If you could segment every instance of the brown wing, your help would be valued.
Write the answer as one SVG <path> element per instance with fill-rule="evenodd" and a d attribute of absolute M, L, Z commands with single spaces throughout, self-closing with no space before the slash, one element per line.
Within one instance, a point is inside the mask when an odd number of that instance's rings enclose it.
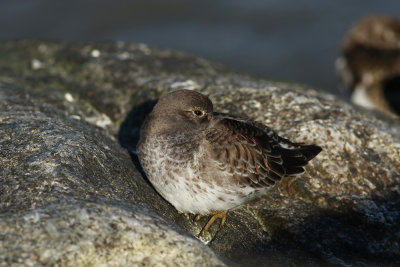
<path fill-rule="evenodd" d="M 267 126 L 254 122 L 226 116 L 215 116 L 216 123 L 206 131 L 206 138 L 213 148 L 213 160 L 217 161 L 220 168 L 233 174 L 238 183 L 243 186 L 249 185 L 257 188 L 270 186 L 274 184 L 284 176 L 300 174 L 304 172 L 303 166 L 320 152 L 321 148 L 315 145 L 305 146 L 290 141 L 279 136 Z"/>

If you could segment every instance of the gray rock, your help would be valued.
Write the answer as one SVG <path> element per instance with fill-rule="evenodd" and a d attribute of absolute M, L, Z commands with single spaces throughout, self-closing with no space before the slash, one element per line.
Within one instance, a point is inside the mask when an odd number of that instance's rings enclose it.
<path fill-rule="evenodd" d="M 194 89 L 210 96 L 214 103 L 216 111 L 233 113 L 261 121 L 272 127 L 281 135 L 298 142 L 315 143 L 324 149 L 309 165 L 305 174 L 299 177 L 285 179 L 267 195 L 228 214 L 226 225 L 219 232 L 216 224 L 202 241 L 220 255 L 240 265 L 249 266 L 265 264 L 278 265 L 400 265 L 400 123 L 375 113 L 362 110 L 336 97 L 298 85 L 268 81 L 237 72 L 201 59 L 174 52 L 151 49 L 144 45 L 132 45 L 120 43 L 72 43 L 23 40 L 11 42 L 0 42 L 1 70 L 0 83 L 26 88 L 29 94 L 21 93 L 12 99 L 23 99 L 19 104 L 9 100 L 1 112 L 1 166 L 12 166 L 10 170 L 1 172 L 2 184 L 6 182 L 8 190 L 1 190 L 2 215 L 18 211 L 15 222 L 37 210 L 44 213 L 55 201 L 65 201 L 72 210 L 87 205 L 88 198 L 93 205 L 109 207 L 109 200 L 114 202 L 112 209 L 126 210 L 155 217 L 162 216 L 177 233 L 189 232 L 196 237 L 207 218 L 195 223 L 188 216 L 180 214 L 154 192 L 132 165 L 135 161 L 122 152 L 115 141 L 117 137 L 121 145 L 132 151 L 136 145 L 140 125 L 157 97 L 168 91 L 183 88 Z M 15 107 L 17 111 L 4 123 L 5 111 Z M 39 118 L 29 127 L 22 128 L 18 122 L 30 121 Z M 3 96 L 14 95 L 10 90 L 2 92 Z M 76 204 L 66 196 L 83 201 Z M 33 101 L 26 110 L 23 103 Z M 28 119 L 18 114 L 31 114 Z M 45 120 L 37 114 L 46 113 Z M 59 130 L 57 123 L 66 124 Z M 55 106 L 61 111 L 55 112 L 51 106 Z M 19 178 L 9 179 L 9 173 Z M 61 131 L 61 137 L 54 134 Z"/>
<path fill-rule="evenodd" d="M 174 266 L 223 266 L 222 262 L 210 250 L 203 246 L 196 240 L 176 231 L 162 220 L 153 216 L 149 216 L 149 212 L 130 206 L 125 207 L 119 202 L 86 201 L 69 198 L 58 201 L 54 201 L 42 207 L 26 212 L 19 216 L 1 217 L 0 226 L 3 232 L 2 236 L 0 262 L 4 266 L 19 264 L 29 266 L 41 265 L 50 266 Z"/>
<path fill-rule="evenodd" d="M 163 201 L 145 181 L 136 170 L 127 152 L 121 149 L 117 142 L 109 138 L 98 129 L 76 118 L 70 118 L 60 111 L 23 91 L 16 88 L 0 87 L 0 176 L 1 180 L 0 209 L 0 266 L 9 266 L 13 264 L 30 265 L 55 265 L 62 266 L 111 265 L 118 266 L 137 265 L 158 265 L 171 266 L 206 265 L 211 266 L 224 265 L 209 248 L 162 218 L 151 210 L 173 213 L 173 208 Z"/>

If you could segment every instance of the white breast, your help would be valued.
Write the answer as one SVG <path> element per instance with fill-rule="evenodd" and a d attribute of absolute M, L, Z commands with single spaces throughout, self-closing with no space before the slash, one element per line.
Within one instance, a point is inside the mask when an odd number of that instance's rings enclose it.
<path fill-rule="evenodd" d="M 159 140 L 156 142 L 146 142 L 141 144 L 141 151 L 139 157 L 142 166 L 149 180 L 157 191 L 180 212 L 196 214 L 205 214 L 214 211 L 221 211 L 233 209 L 239 206 L 254 196 L 255 190 L 249 187 L 239 189 L 237 186 L 226 187 L 228 185 L 220 186 L 213 182 L 205 182 L 205 177 L 200 177 L 199 165 L 204 158 L 202 151 L 198 151 L 189 158 L 176 156 L 171 156 L 171 153 L 177 153 L 170 148 L 170 142 L 163 140 Z M 221 172 L 221 175 L 227 177 L 220 177 L 217 179 L 227 179 L 232 178 L 226 173 Z M 213 179 L 207 179 L 207 181 L 213 181 Z"/>

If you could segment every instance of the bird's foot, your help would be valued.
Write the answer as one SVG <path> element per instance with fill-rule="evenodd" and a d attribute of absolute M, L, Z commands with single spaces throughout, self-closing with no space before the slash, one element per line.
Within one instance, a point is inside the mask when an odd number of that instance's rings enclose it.
<path fill-rule="evenodd" d="M 212 215 L 208 222 L 203 228 L 199 235 L 199 237 L 203 236 L 205 234 L 215 221 L 217 218 L 221 219 L 220 226 L 220 228 L 225 224 L 228 211 L 222 211 L 218 212 L 212 212 L 208 214 L 204 215 L 197 215 L 195 218 L 196 221 L 200 220 L 203 216 L 210 215 Z"/>

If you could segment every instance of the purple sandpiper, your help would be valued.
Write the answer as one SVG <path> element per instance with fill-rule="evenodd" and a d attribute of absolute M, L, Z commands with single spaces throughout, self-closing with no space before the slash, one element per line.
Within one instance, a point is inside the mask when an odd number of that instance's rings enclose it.
<path fill-rule="evenodd" d="M 167 94 L 161 97 L 143 124 L 138 149 L 139 160 L 149 180 L 160 195 L 175 207 L 179 212 L 203 215 L 213 215 L 201 231 L 200 236 L 205 233 L 217 218 L 221 218 L 221 226 L 225 223 L 227 212 L 263 194 L 284 176 L 292 176 L 304 173 L 304 166 L 322 150 L 319 146 L 294 143 L 277 135 L 272 129 L 260 123 L 245 119 L 232 116 L 213 113 L 213 105 L 209 98 L 197 92 L 189 90 L 179 90 Z"/>
<path fill-rule="evenodd" d="M 341 55 L 336 61 L 336 69 L 341 78 L 343 83 L 351 93 L 351 98 L 352 102 L 368 109 L 373 109 L 381 112 L 393 118 L 400 118 L 400 20 L 394 17 L 385 15 L 368 15 L 351 28 L 344 39 L 341 51 Z"/>

